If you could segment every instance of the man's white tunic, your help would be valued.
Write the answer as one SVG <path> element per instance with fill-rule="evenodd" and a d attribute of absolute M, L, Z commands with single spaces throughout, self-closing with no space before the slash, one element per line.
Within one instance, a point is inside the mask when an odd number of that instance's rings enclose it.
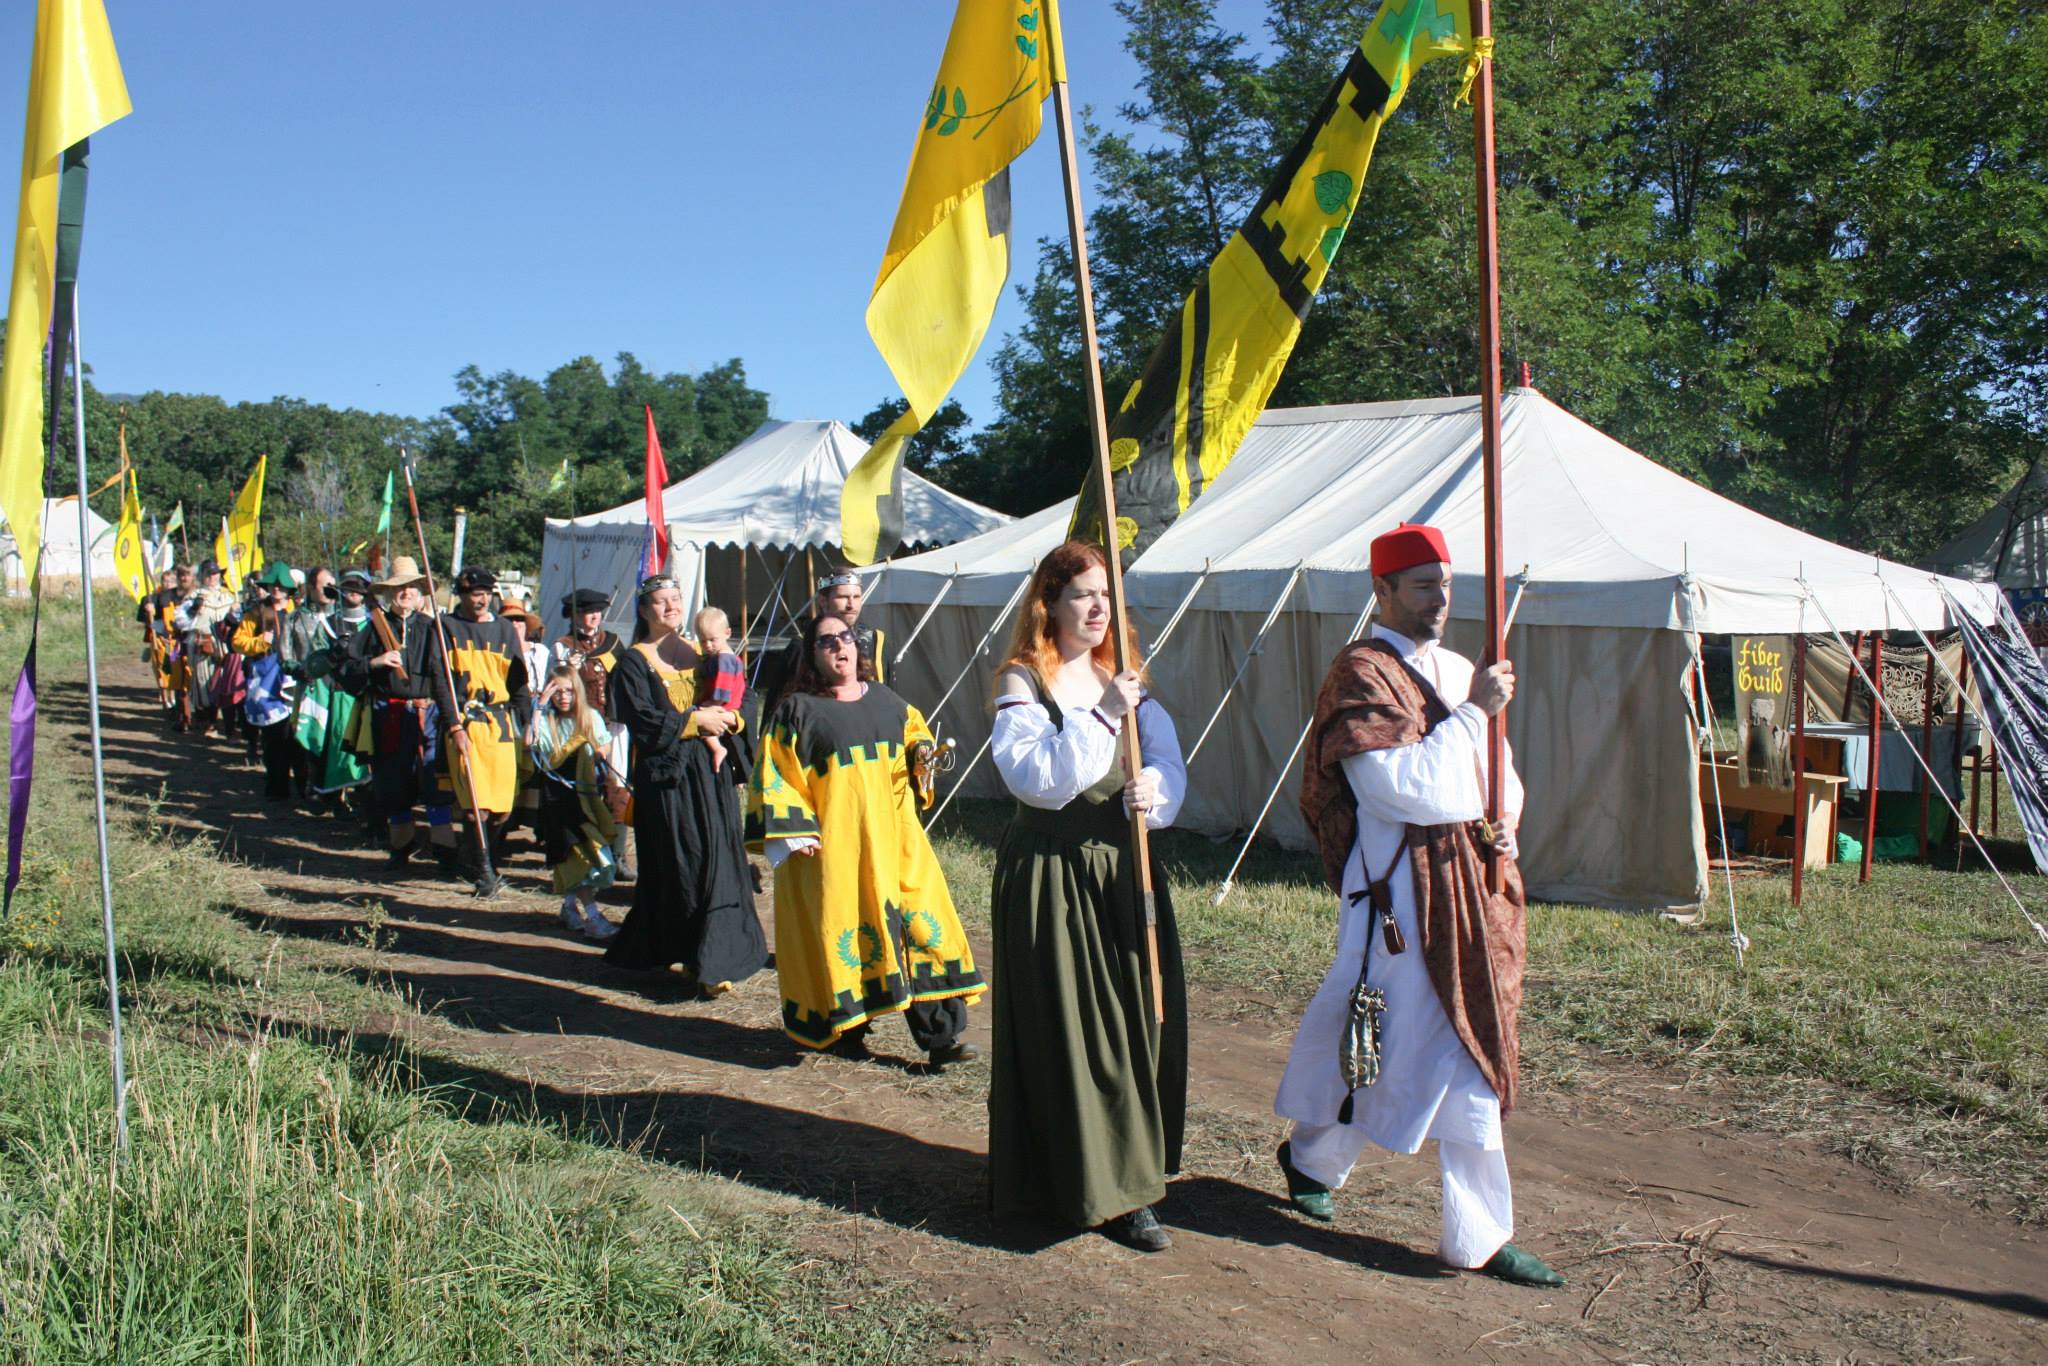
<path fill-rule="evenodd" d="M 1372 954 L 1369 982 L 1386 993 L 1380 1079 L 1355 1095 L 1351 1127 L 1359 1136 L 1393 1152 L 1415 1152 L 1426 1138 L 1494 1151 L 1502 1148 L 1500 1103 L 1442 1009 L 1424 960 L 1410 860 L 1403 851 L 1391 877 L 1393 910 L 1408 949 L 1399 955 L 1387 953 L 1368 900 L 1352 898 L 1386 869 L 1402 845 L 1405 826 L 1476 820 L 1484 815 L 1487 717 L 1469 698 L 1474 671 L 1473 663 L 1433 642 L 1418 643 L 1376 624 L 1371 634 L 1395 647 L 1406 662 L 1433 685 L 1452 714 L 1417 744 L 1351 756 L 1342 766 L 1358 805 L 1357 838 L 1346 866 L 1334 962 L 1303 1017 L 1275 1103 L 1276 1113 L 1306 1125 L 1333 1126 L 1347 1093 L 1339 1065 L 1339 1045 L 1370 934 Z M 1511 829 L 1522 811 L 1523 790 L 1510 758 L 1503 786 L 1503 806 Z M 1335 1186 L 1343 1174 L 1310 1173 Z"/>

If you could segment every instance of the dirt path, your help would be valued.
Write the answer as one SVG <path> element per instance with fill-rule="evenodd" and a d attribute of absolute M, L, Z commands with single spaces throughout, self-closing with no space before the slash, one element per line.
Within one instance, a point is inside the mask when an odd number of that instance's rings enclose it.
<path fill-rule="evenodd" d="M 270 898 L 250 918 L 337 969 L 395 985 L 437 1016 L 429 1041 L 474 1060 L 445 1074 L 590 1121 L 653 1156 L 815 1203 L 806 1238 L 817 1252 L 909 1276 L 955 1325 L 951 1359 L 981 1361 L 1314 1363 L 1476 1361 L 1665 1362 L 2048 1361 L 2048 1268 L 2038 1234 L 1924 1185 L 1904 1189 L 1825 1151 L 1721 1123 L 1706 1096 L 1639 1067 L 1602 1066 L 1567 1095 L 1534 1093 L 1508 1127 L 1521 1240 L 1568 1274 L 1567 1290 L 1544 1294 L 1441 1270 L 1434 1260 L 1438 1187 L 1433 1155 L 1368 1158 L 1341 1197 L 1337 1224 L 1317 1227 L 1290 1214 L 1271 1157 L 1282 1131 L 1268 1107 L 1291 1037 L 1270 1011 L 1223 993 L 1198 997 L 1187 1169 L 1161 1209 L 1177 1243 L 1165 1256 L 1134 1255 L 1096 1236 L 992 1226 L 982 1213 L 985 1065 L 925 1075 L 900 1024 L 883 1023 L 874 1043 L 901 1059 L 857 1063 L 803 1053 L 780 1036 L 773 978 L 758 978 L 717 1005 L 606 968 L 594 949 L 558 929 L 537 855 L 522 851 L 508 869 L 516 890 L 487 905 L 424 872 L 385 887 L 382 855 L 359 845 L 346 821 L 264 810 L 259 775 L 228 742 L 165 735 L 138 665 L 110 665 L 106 746 L 112 782 L 131 801 L 157 798 L 166 823 L 215 833 L 254 869 Z M 373 900 L 383 905 L 377 949 L 362 946 Z M 77 706 L 49 703 L 59 724 L 78 724 Z M 359 1049 L 403 1042 L 355 1031 Z M 970 1036 L 986 1044 L 985 1009 Z"/>

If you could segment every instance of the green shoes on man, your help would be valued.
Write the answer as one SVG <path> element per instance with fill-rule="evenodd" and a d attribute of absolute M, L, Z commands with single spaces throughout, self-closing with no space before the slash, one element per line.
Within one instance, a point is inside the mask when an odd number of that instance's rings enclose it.
<path fill-rule="evenodd" d="M 1504 1244 L 1478 1271 L 1510 1283 L 1543 1288 L 1563 1287 L 1566 1281 L 1538 1257 L 1510 1242 Z M 1299 1212 L 1310 1219 L 1326 1223 L 1334 1220 L 1334 1194 L 1331 1188 L 1299 1171 L 1292 1165 L 1290 1144 L 1283 1142 L 1275 1155 L 1287 1186 L 1290 1203 Z"/>
<path fill-rule="evenodd" d="M 1511 1283 L 1535 1287 L 1550 1288 L 1563 1287 L 1566 1280 L 1535 1255 L 1510 1242 L 1504 1244 L 1479 1270 L 1486 1274 Z"/>
<path fill-rule="evenodd" d="M 1292 1164 L 1290 1143 L 1282 1142 L 1277 1153 L 1277 1159 L 1288 1189 L 1290 1203 L 1303 1215 L 1320 1222 L 1334 1221 L 1334 1202 L 1332 1189 L 1298 1171 Z"/>

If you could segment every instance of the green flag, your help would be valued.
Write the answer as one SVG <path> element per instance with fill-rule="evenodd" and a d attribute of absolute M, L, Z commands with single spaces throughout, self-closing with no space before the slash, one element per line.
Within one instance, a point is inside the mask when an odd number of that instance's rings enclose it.
<path fill-rule="evenodd" d="M 395 489 L 395 472 L 388 472 L 386 484 L 383 492 L 381 513 L 375 531 L 377 535 L 385 535 L 390 532 Z"/>
<path fill-rule="evenodd" d="M 163 535 L 167 537 L 183 529 L 185 525 L 185 520 L 181 500 L 163 527 Z"/>

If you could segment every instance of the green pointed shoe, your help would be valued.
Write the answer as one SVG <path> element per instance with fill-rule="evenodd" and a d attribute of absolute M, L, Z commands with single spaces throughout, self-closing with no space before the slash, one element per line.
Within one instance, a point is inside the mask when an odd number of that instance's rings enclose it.
<path fill-rule="evenodd" d="M 1332 1222 L 1335 1216 L 1333 1194 L 1330 1188 L 1298 1171 L 1291 1163 L 1290 1144 L 1284 1141 L 1277 1151 L 1277 1160 L 1286 1182 L 1291 1203 L 1302 1214 L 1320 1222 Z"/>
<path fill-rule="evenodd" d="M 1554 1288 L 1566 1285 L 1565 1279 L 1534 1254 L 1520 1248 L 1510 1242 L 1503 1245 L 1480 1269 L 1484 1273 L 1511 1283 L 1535 1287 Z"/>

